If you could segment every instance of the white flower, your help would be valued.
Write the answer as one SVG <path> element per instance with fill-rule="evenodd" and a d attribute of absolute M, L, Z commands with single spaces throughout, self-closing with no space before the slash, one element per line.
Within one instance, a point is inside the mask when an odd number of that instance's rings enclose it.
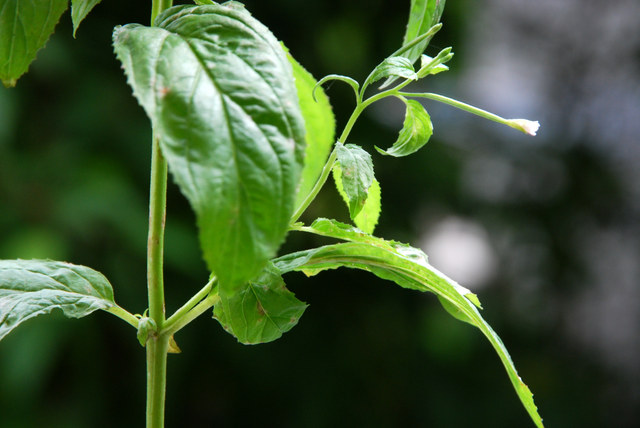
<path fill-rule="evenodd" d="M 506 123 L 511 127 L 519 130 L 531 136 L 535 136 L 540 126 L 539 121 L 532 121 L 524 119 L 511 119 Z"/>

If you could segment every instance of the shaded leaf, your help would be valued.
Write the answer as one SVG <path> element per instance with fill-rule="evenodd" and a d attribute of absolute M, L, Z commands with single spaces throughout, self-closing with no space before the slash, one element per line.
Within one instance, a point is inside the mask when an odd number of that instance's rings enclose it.
<path fill-rule="evenodd" d="M 399 134 L 398 138 L 391 148 L 386 151 L 376 147 L 376 150 L 382 154 L 400 157 L 410 155 L 418 150 L 427 143 L 433 133 L 433 129 L 430 117 L 422 105 L 416 100 L 403 100 L 406 105 L 406 112 L 403 127 Z"/>
<path fill-rule="evenodd" d="M 337 156 L 334 168 L 334 179 L 338 188 L 342 190 L 346 196 L 345 200 L 348 206 L 351 218 L 354 219 L 360 212 L 363 208 L 367 199 L 369 190 L 374 180 L 373 165 L 370 154 L 357 145 L 349 144 L 344 145 L 338 142 L 336 146 L 336 150 Z"/>
<path fill-rule="evenodd" d="M 425 255 L 418 249 L 369 236 L 364 236 L 360 231 L 351 231 L 346 227 L 335 224 L 335 235 L 341 239 L 351 238 L 352 242 L 341 243 L 299 252 L 280 257 L 273 262 L 282 273 L 293 271 L 302 271 L 308 274 L 317 274 L 323 270 L 341 267 L 355 268 L 368 271 L 383 279 L 390 280 L 403 287 L 421 291 L 429 291 L 435 293 L 441 301 L 445 302 L 445 309 L 456 317 L 479 328 L 497 352 L 520 399 L 532 419 L 538 427 L 542 427 L 542 419 L 538 413 L 529 388 L 522 382 L 508 353 L 500 338 L 484 320 L 470 298 L 471 292 L 447 277 L 429 264 Z M 324 220 L 321 233 L 331 235 L 328 220 Z"/>
<path fill-rule="evenodd" d="M 90 268 L 57 261 L 39 260 L 0 260 L 0 340 L 21 323 L 36 316 L 48 313 L 57 308 L 62 310 L 65 316 L 75 318 L 83 317 L 99 309 L 107 309 L 115 305 L 112 287 L 106 278 L 98 272 Z"/>
<path fill-rule="evenodd" d="M 71 14 L 73 25 L 73 36 L 75 37 L 78 28 L 80 24 L 96 5 L 102 1 L 100 0 L 71 0 Z"/>
<path fill-rule="evenodd" d="M 246 344 L 253 344 L 264 343 L 276 340 L 296 325 L 305 310 L 307 305 L 296 298 L 293 293 L 286 289 L 283 279 L 273 265 L 268 265 L 260 276 L 251 282 L 240 292 L 228 299 L 222 299 L 214 308 L 214 317 L 218 320 L 225 330 L 237 338 L 239 342 Z"/>
<path fill-rule="evenodd" d="M 226 5 L 180 6 L 169 9 L 159 16 L 155 28 L 131 24 L 114 30 L 114 46 L 136 96 L 149 116 L 172 174 L 196 213 L 201 245 L 207 264 L 219 279 L 221 296 L 231 295 L 240 289 L 246 281 L 256 276 L 277 251 L 288 229 L 304 155 L 304 126 L 290 64 L 283 49 L 268 29 L 235 3 Z"/>
<path fill-rule="evenodd" d="M 320 176 L 324 165 L 329 155 L 334 142 L 335 134 L 335 118 L 328 98 L 321 87 L 316 87 L 317 83 L 313 76 L 304 69 L 292 56 L 288 54 L 288 59 L 292 65 L 295 82 L 301 110 L 305 122 L 306 134 L 306 145 L 304 166 L 295 204 L 296 207 L 300 206 L 313 187 Z"/>
<path fill-rule="evenodd" d="M 35 59 L 37 53 L 47 42 L 62 14 L 67 8 L 68 0 L 33 0 L 29 1 L 5 0 L 0 3 L 0 79 L 6 87 L 15 86 L 16 82 L 28 69 L 30 65 Z"/>

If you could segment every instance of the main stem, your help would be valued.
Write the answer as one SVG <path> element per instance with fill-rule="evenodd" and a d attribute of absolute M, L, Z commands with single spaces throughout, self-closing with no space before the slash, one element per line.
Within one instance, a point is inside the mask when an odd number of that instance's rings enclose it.
<path fill-rule="evenodd" d="M 158 330 L 150 334 L 146 344 L 147 380 L 146 428 L 163 428 L 166 388 L 166 371 L 167 355 L 170 336 L 165 334 L 158 334 L 165 322 L 165 308 L 163 274 L 164 231 L 165 227 L 167 176 L 168 172 L 167 163 L 161 151 L 158 139 L 154 133 L 152 142 L 148 245 L 147 250 L 147 279 L 149 311 L 149 317 L 155 321 Z M 151 15 L 151 22 L 152 26 L 158 14 L 172 5 L 172 0 L 152 0 Z"/>
<path fill-rule="evenodd" d="M 160 149 L 158 140 L 154 135 L 152 148 L 149 227 L 147 264 L 149 317 L 155 321 L 158 331 L 162 329 L 165 319 L 164 288 L 163 279 L 163 252 L 166 205 L 167 164 Z M 166 364 L 169 338 L 165 335 L 159 335 L 155 332 L 150 335 L 146 344 L 147 358 L 147 428 L 162 428 L 164 424 L 164 413 L 166 378 Z"/>

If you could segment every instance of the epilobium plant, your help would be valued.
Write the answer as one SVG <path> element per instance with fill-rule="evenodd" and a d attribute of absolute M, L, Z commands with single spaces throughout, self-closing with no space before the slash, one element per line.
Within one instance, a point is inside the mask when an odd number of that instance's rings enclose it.
<path fill-rule="evenodd" d="M 114 28 L 113 45 L 135 96 L 149 117 L 153 131 L 148 250 L 148 310 L 139 316 L 116 305 L 111 284 L 103 275 L 87 267 L 49 260 L 0 260 L 0 339 L 22 322 L 59 307 L 68 317 L 83 317 L 99 309 L 111 313 L 133 326 L 147 354 L 147 427 L 163 427 L 167 354 L 177 348 L 173 336 L 198 316 L 213 308 L 213 316 L 243 344 L 271 342 L 296 325 L 307 306 L 286 288 L 282 275 L 298 270 L 309 276 L 340 267 L 360 269 L 409 289 L 434 293 L 451 316 L 479 328 L 496 350 L 521 401 L 536 425 L 543 426 L 528 387 L 522 382 L 501 340 L 480 315 L 478 297 L 431 266 L 422 250 L 373 236 L 380 210 L 380 185 L 375 178 L 371 154 L 348 141 L 349 133 L 365 108 L 387 97 L 396 97 L 406 105 L 406 116 L 397 140 L 387 148 L 375 148 L 382 155 L 400 157 L 412 154 L 426 144 L 433 131 L 431 120 L 418 98 L 433 99 L 535 135 L 538 122 L 505 119 L 441 95 L 406 91 L 407 84 L 448 70 L 446 64 L 454 55 L 448 47 L 432 58 L 422 53 L 439 28 L 445 0 L 413 0 L 403 45 L 374 68 L 362 84 L 347 76 L 329 75 L 317 82 L 294 60 L 280 42 L 237 1 L 217 4 L 209 0 L 195 0 L 196 5 L 172 6 L 172 0 L 152 0 L 151 26 L 130 24 Z M 168 169 L 195 212 L 203 256 L 212 273 L 203 288 L 172 315 L 165 314 L 163 271 L 163 243 Z M 37 0 L 28 2 L 0 1 L 0 77 L 6 86 L 13 86 L 48 39 L 68 0 Z M 297 222 L 331 175 L 346 203 L 353 226 L 322 217 L 307 225 Z M 333 112 L 321 85 L 330 80 L 342 81 L 353 88 L 356 108 L 336 140 Z M 304 232 L 336 239 L 337 243 L 276 256 L 287 232 Z M 74 33 L 81 21 L 100 0 L 71 0 Z M 378 91 L 366 91 L 381 81 Z"/>

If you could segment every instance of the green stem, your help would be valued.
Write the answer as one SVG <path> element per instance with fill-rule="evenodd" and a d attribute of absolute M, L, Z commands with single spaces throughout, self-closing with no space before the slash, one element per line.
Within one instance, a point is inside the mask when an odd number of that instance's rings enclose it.
<path fill-rule="evenodd" d="M 417 97 L 430 99 L 441 102 L 484 118 L 501 124 L 510 125 L 510 120 L 478 108 L 451 98 L 433 93 L 411 93 L 399 92 L 399 95 L 410 97 Z"/>
<path fill-rule="evenodd" d="M 137 329 L 139 321 L 136 317 L 124 309 L 116 305 L 116 306 L 109 307 L 106 311 L 118 317 L 131 325 Z"/>
<path fill-rule="evenodd" d="M 151 23 L 151 25 L 154 25 L 155 20 L 157 16 L 165 10 L 172 6 L 173 0 L 152 0 Z"/>
<path fill-rule="evenodd" d="M 197 305 L 193 306 L 190 310 L 180 316 L 175 318 L 171 324 L 167 322 L 164 328 L 160 333 L 167 336 L 171 336 L 173 335 L 207 310 L 219 302 L 220 298 L 216 292 L 208 295 L 205 299 L 200 301 Z"/>
<path fill-rule="evenodd" d="M 147 411 L 146 428 L 164 428 L 164 414 L 166 383 L 166 370 L 167 356 L 170 336 L 152 334 L 146 344 L 147 356 Z"/>
<path fill-rule="evenodd" d="M 213 286 L 217 280 L 214 276 L 205 286 L 188 301 L 170 317 L 165 321 L 162 332 L 168 334 L 173 334 L 185 325 L 184 321 L 185 319 L 197 305 L 207 298 L 210 294 Z M 177 324 L 181 327 L 176 328 Z"/>

